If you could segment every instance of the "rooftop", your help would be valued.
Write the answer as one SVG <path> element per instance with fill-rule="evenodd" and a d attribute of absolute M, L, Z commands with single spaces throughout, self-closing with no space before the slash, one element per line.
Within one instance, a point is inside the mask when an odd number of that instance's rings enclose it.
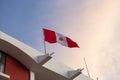
<path fill-rule="evenodd" d="M 30 70 L 34 72 L 35 74 L 35 80 L 93 80 L 91 79 L 87 76 L 83 74 L 82 75 L 80 69 L 76 70 L 73 69 L 52 58 L 52 55 L 50 53 L 46 54 L 40 52 L 25 44 L 6 34 L 0 31 L 0 50 L 1 50 L 12 56 L 12 57 L 16 59 L 20 62 Z"/>

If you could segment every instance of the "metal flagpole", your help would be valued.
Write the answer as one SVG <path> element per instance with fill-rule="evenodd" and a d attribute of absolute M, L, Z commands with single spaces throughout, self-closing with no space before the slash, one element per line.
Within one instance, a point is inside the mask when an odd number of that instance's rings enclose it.
<path fill-rule="evenodd" d="M 46 45 L 44 40 L 44 51 L 46 55 Z"/>
<path fill-rule="evenodd" d="M 91 79 L 89 72 L 87 64 L 85 58 L 84 59 L 85 64 L 87 71 L 88 75 Z"/>
<path fill-rule="evenodd" d="M 46 55 L 46 47 L 45 40 L 44 41 L 44 51 Z M 43 36 L 45 39 L 44 33 L 44 28 L 43 31 Z"/>

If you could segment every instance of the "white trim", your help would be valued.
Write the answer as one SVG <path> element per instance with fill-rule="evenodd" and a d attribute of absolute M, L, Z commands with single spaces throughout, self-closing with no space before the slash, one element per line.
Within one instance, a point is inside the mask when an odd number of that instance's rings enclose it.
<path fill-rule="evenodd" d="M 0 78 L 4 79 L 5 80 L 9 80 L 10 78 L 10 76 L 1 72 L 0 73 Z"/>
<path fill-rule="evenodd" d="M 35 76 L 34 72 L 30 71 L 30 80 L 35 80 Z"/>

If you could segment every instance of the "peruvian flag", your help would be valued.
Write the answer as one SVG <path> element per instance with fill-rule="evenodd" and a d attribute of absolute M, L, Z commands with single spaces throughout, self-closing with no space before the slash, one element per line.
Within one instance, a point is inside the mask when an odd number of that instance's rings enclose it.
<path fill-rule="evenodd" d="M 44 40 L 50 43 L 58 43 L 64 46 L 71 48 L 78 47 L 79 48 L 78 44 L 69 38 L 61 34 L 55 32 L 51 30 L 45 29 L 43 29 L 44 33 Z"/>

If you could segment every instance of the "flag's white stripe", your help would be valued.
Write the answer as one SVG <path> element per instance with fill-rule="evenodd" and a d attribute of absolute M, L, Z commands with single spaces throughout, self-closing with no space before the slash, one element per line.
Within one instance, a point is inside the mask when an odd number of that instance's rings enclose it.
<path fill-rule="evenodd" d="M 58 33 L 56 33 L 56 35 L 57 43 L 62 44 L 60 45 L 67 46 L 68 48 L 68 44 L 66 38 L 66 37 Z"/>

